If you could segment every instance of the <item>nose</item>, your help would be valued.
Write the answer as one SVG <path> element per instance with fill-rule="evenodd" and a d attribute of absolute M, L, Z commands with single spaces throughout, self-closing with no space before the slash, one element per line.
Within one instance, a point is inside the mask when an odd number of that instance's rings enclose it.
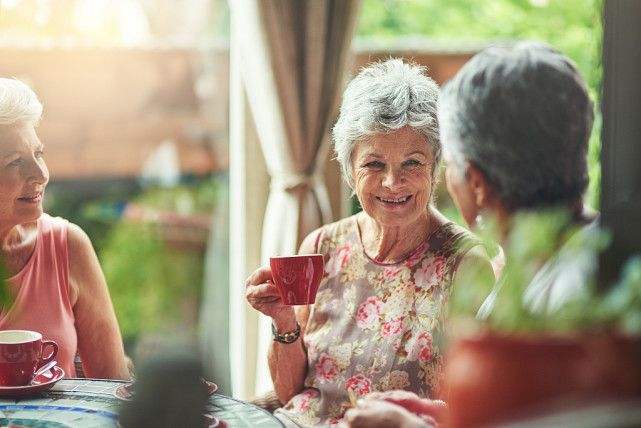
<path fill-rule="evenodd" d="M 28 166 L 26 173 L 28 181 L 32 183 L 40 185 L 48 183 L 49 174 L 48 176 L 48 170 L 43 160 L 31 159 Z"/>
<path fill-rule="evenodd" d="M 382 186 L 389 189 L 393 189 L 401 184 L 403 180 L 402 171 L 393 168 L 389 168 L 386 172 L 383 178 Z"/>

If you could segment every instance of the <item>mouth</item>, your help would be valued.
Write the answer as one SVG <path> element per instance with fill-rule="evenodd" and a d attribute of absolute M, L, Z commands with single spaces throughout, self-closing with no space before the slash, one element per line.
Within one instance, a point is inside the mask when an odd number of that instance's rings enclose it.
<path fill-rule="evenodd" d="M 412 195 L 406 195 L 404 196 L 392 198 L 388 197 L 382 197 L 376 196 L 376 199 L 380 202 L 386 206 L 391 207 L 399 207 L 405 205 L 412 199 Z"/>
<path fill-rule="evenodd" d="M 33 194 L 32 194 L 18 198 L 19 201 L 32 204 L 36 204 L 42 201 L 43 196 L 43 192 L 38 192 Z"/>

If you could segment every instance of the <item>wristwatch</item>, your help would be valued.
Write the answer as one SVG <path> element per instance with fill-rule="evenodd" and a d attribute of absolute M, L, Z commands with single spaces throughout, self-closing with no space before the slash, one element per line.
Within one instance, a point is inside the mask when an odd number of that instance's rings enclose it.
<path fill-rule="evenodd" d="M 296 341 L 300 337 L 301 329 L 300 325 L 296 321 L 296 328 L 295 330 L 282 333 L 278 333 L 276 328 L 272 323 L 272 330 L 273 340 L 277 342 L 286 344 L 290 344 Z"/>

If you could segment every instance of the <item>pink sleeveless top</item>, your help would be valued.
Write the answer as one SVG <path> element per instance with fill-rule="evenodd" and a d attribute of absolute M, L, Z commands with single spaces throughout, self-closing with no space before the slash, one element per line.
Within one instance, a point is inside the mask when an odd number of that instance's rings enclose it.
<path fill-rule="evenodd" d="M 56 359 L 65 372 L 67 377 L 75 377 L 74 358 L 77 351 L 77 336 L 75 328 L 75 320 L 69 294 L 69 262 L 67 244 L 67 220 L 43 214 L 37 221 L 38 231 L 34 252 L 22 270 L 8 280 L 9 291 L 14 300 L 12 305 L 8 311 L 3 310 L 0 316 L 0 329 L 20 329 L 36 331 L 42 333 L 44 339 L 53 340 L 58 344 L 59 350 Z"/>

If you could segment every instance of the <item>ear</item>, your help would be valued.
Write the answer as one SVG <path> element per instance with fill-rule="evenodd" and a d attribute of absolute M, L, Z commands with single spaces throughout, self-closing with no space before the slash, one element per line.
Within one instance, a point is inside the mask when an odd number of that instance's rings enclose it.
<path fill-rule="evenodd" d="M 466 172 L 466 179 L 473 194 L 475 204 L 481 209 L 486 207 L 490 204 L 490 200 L 492 195 L 492 189 L 483 171 L 474 164 L 469 162 Z"/>

